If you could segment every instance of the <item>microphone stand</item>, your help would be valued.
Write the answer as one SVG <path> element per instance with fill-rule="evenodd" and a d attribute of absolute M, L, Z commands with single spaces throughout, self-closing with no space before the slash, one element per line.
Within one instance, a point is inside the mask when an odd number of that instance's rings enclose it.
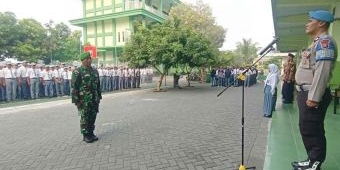
<path fill-rule="evenodd" d="M 242 138 L 241 149 L 241 156 L 242 154 L 241 164 L 238 170 L 255 169 L 257 168 L 255 166 L 251 167 L 246 167 L 244 164 L 244 125 L 244 119 L 245 121 L 244 114 L 244 93 L 245 81 L 244 83 L 245 77 L 245 73 L 248 72 L 249 68 L 253 67 L 256 63 L 257 63 L 268 53 L 274 49 L 272 46 L 272 45 L 278 41 L 278 38 L 275 38 L 267 47 L 260 52 L 260 58 L 253 63 L 250 67 L 245 70 L 230 84 L 222 91 L 216 96 L 218 97 L 225 91 L 233 84 L 238 80 L 239 80 L 243 81 L 242 90 L 242 113 L 241 124 L 242 130 L 241 134 Z"/>

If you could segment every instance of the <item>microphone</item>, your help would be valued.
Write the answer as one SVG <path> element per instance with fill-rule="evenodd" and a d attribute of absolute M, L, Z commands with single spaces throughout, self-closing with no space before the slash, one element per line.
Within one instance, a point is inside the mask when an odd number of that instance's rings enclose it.
<path fill-rule="evenodd" d="M 273 45 L 279 41 L 279 38 L 278 37 L 274 37 L 274 40 L 263 49 L 259 52 L 259 56 L 260 55 L 264 54 L 267 50 L 272 48 Z"/>

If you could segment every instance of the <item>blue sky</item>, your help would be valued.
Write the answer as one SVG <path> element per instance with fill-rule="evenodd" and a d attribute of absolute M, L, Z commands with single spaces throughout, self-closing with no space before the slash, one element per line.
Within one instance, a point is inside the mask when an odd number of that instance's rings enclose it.
<path fill-rule="evenodd" d="M 203 0 L 203 2 L 210 5 L 213 11 L 213 14 L 216 18 L 217 23 L 227 29 L 226 40 L 222 49 L 228 49 L 230 50 L 235 48 L 237 42 L 242 40 L 242 38 L 251 38 L 254 42 L 258 42 L 260 47 L 264 47 L 272 41 L 274 34 L 274 30 L 271 9 L 271 0 Z M 25 18 L 33 18 L 42 23 L 47 23 L 50 19 L 58 23 L 63 22 L 69 24 L 68 20 L 81 18 L 82 14 L 82 1 L 80 0 L 23 0 L 1 0 L 0 12 L 9 11 L 13 12 L 16 15 L 18 19 Z M 194 3 L 197 1 L 195 0 L 182 0 L 183 2 Z M 77 27 L 70 27 L 73 29 L 80 29 Z"/>

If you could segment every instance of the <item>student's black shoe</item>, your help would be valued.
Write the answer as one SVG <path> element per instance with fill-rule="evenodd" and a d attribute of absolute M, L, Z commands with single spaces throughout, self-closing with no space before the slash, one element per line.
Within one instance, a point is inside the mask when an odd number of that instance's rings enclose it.
<path fill-rule="evenodd" d="M 264 115 L 264 117 L 271 118 L 273 116 L 269 115 Z"/>

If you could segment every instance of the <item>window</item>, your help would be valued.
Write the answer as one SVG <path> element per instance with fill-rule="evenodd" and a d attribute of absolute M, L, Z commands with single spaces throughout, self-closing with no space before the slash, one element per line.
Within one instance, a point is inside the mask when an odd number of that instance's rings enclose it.
<path fill-rule="evenodd" d="M 122 35 L 122 42 L 125 42 L 125 32 L 123 30 Z"/>
<path fill-rule="evenodd" d="M 117 39 L 118 37 L 118 42 L 120 42 L 120 32 L 118 32 Z"/>

